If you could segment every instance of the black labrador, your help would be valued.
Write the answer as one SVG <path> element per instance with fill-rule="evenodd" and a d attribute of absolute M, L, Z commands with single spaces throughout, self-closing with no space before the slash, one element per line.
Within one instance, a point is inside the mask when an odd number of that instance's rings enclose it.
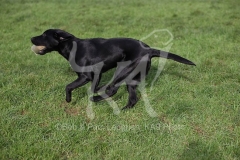
<path fill-rule="evenodd" d="M 151 58 L 156 57 L 161 57 L 173 60 L 182 63 L 190 65 L 195 65 L 193 62 L 172 53 L 166 52 L 151 48 L 146 44 L 138 40 L 127 38 L 114 38 L 106 39 L 102 38 L 80 39 L 69 33 L 59 29 L 50 29 L 38 36 L 31 38 L 31 40 L 34 45 L 32 49 L 36 54 L 43 55 L 52 51 L 56 51 L 69 61 L 72 67 L 78 69 L 74 69 L 78 76 L 76 80 L 66 86 L 66 101 L 71 102 L 71 92 L 75 89 L 82 86 L 91 81 L 92 83 L 91 91 L 95 93 L 102 91 L 105 91 L 99 95 L 91 97 L 92 101 L 96 102 L 112 96 L 118 91 L 120 85 L 125 82 L 126 84 L 129 95 L 128 104 L 122 109 L 131 108 L 137 103 L 137 87 L 141 80 L 143 80 L 147 74 L 151 66 Z M 117 66 L 114 77 L 110 84 L 99 87 L 99 82 L 103 73 Z"/>

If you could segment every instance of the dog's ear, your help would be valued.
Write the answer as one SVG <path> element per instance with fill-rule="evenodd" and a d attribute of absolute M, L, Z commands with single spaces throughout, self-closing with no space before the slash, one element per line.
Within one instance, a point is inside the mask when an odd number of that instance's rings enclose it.
<path fill-rule="evenodd" d="M 68 40 L 72 38 L 73 38 L 75 37 L 71 34 L 62 30 L 56 30 L 55 35 L 56 38 L 60 41 L 64 41 Z"/>

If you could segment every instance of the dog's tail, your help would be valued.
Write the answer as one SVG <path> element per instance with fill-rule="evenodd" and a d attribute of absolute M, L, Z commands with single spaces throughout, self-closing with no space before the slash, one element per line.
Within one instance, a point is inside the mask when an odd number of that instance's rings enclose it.
<path fill-rule="evenodd" d="M 152 57 L 161 57 L 174 60 L 175 61 L 185 64 L 189 65 L 193 65 L 196 66 L 194 63 L 182 57 L 172 53 L 158 50 L 156 49 L 152 49 L 151 56 Z"/>

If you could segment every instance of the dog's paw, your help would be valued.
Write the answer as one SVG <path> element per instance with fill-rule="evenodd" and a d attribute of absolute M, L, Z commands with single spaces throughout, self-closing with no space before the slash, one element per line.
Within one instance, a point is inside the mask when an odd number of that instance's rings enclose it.
<path fill-rule="evenodd" d="M 70 103 L 71 102 L 71 98 L 66 98 L 66 102 Z"/>
<path fill-rule="evenodd" d="M 123 106 L 122 110 L 125 110 L 133 108 L 133 106 L 130 106 L 128 105 L 124 107 Z"/>
<path fill-rule="evenodd" d="M 91 98 L 90 96 L 90 101 L 94 102 L 94 96 L 92 96 Z"/>
<path fill-rule="evenodd" d="M 124 107 L 120 110 L 126 110 L 130 108 L 127 106 Z"/>
<path fill-rule="evenodd" d="M 104 99 L 102 96 L 94 96 L 90 97 L 90 100 L 94 102 L 96 102 L 100 101 Z"/>

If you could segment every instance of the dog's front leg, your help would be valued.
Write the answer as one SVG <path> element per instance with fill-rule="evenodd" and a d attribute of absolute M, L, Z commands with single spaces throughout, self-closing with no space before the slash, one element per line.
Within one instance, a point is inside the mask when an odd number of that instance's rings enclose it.
<path fill-rule="evenodd" d="M 71 94 L 73 90 L 84 85 L 90 81 L 85 75 L 80 75 L 76 80 L 66 86 L 66 101 L 69 102 L 71 101 Z"/>

